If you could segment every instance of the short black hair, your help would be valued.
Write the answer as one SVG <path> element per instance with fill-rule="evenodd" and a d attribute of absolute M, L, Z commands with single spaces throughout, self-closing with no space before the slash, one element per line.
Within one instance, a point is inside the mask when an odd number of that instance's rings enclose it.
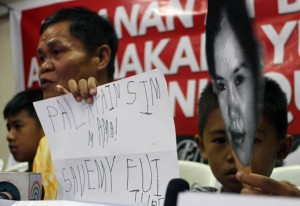
<path fill-rule="evenodd" d="M 28 115 L 35 119 L 36 122 L 39 127 L 41 127 L 41 125 L 33 105 L 33 102 L 41 100 L 43 100 L 43 95 L 42 90 L 38 88 L 39 89 L 30 89 L 22 91 L 16 94 L 6 105 L 3 111 L 4 120 L 5 119 L 12 115 L 15 115 L 24 110 L 28 113 Z"/>
<path fill-rule="evenodd" d="M 281 139 L 287 134 L 288 124 L 288 105 L 286 95 L 280 86 L 276 81 L 271 79 L 267 77 L 264 77 L 264 92 L 262 108 L 262 114 L 267 120 L 276 130 L 279 139 Z M 217 94 L 213 91 L 213 87 L 211 81 L 204 89 L 201 94 L 198 104 L 198 128 L 200 132 L 200 136 L 203 137 L 203 131 L 206 125 L 207 118 L 211 112 L 219 107 L 218 99 Z"/>
<path fill-rule="evenodd" d="M 209 70 L 210 75 L 214 80 L 216 77 L 216 73 L 214 54 L 215 53 L 214 48 L 215 40 L 220 31 L 222 23 L 222 19 L 225 17 L 227 18 L 229 23 L 232 28 L 241 48 L 244 55 L 246 57 L 255 76 L 258 76 L 260 73 L 261 62 L 259 57 L 261 52 L 260 48 L 253 29 L 251 21 L 248 16 L 244 0 L 208 0 L 208 8 L 206 22 L 206 52 L 207 62 Z"/>
<path fill-rule="evenodd" d="M 212 111 L 218 108 L 219 108 L 218 98 L 216 93 L 214 91 L 212 82 L 209 82 L 206 86 L 201 93 L 198 103 L 198 129 L 200 133 L 200 136 L 203 137 L 203 132 L 206 125 L 206 122 L 209 115 Z"/>
<path fill-rule="evenodd" d="M 116 33 L 110 21 L 105 17 L 99 15 L 95 12 L 87 8 L 81 7 L 70 7 L 59 10 L 47 18 L 42 24 L 40 31 L 40 35 L 44 34 L 43 33 L 49 26 L 60 22 L 67 21 L 71 22 L 69 30 L 72 35 L 77 38 L 83 42 L 88 53 L 91 54 L 100 46 L 106 44 L 110 47 L 111 51 L 111 56 L 110 61 L 108 65 L 108 76 L 110 80 L 114 80 L 113 79 L 115 68 L 114 62 L 118 47 L 118 41 Z"/>

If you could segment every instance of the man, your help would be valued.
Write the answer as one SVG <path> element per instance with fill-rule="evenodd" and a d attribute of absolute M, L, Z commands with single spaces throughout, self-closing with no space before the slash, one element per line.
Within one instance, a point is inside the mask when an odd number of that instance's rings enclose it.
<path fill-rule="evenodd" d="M 43 23 L 40 30 L 40 38 L 37 50 L 37 54 L 40 64 L 39 76 L 43 93 L 44 99 L 54 97 L 70 91 L 78 102 L 83 99 L 88 103 L 93 103 L 93 95 L 96 95 L 96 86 L 107 83 L 113 80 L 114 70 L 114 62 L 118 44 L 117 36 L 112 26 L 108 20 L 98 15 L 97 13 L 85 8 L 77 7 L 72 7 L 59 10 L 47 18 Z M 45 199 L 56 199 L 57 186 L 48 145 L 46 138 L 42 138 L 35 159 L 33 169 L 37 172 L 43 172 L 43 182 L 45 189 Z"/>

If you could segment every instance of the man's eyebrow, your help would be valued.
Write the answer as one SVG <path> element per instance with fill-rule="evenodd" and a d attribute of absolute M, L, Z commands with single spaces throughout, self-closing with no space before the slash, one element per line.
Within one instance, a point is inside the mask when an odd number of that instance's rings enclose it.
<path fill-rule="evenodd" d="M 55 46 L 58 45 L 62 45 L 62 42 L 59 40 L 56 39 L 52 40 L 48 42 L 47 41 L 47 45 L 46 43 L 47 47 L 51 47 L 50 48 Z M 38 53 L 36 54 L 38 54 L 42 53 L 42 49 L 39 47 L 36 52 Z"/>
<path fill-rule="evenodd" d="M 52 47 L 57 45 L 61 45 L 62 43 L 63 42 L 57 39 L 55 39 L 50 41 L 47 43 L 48 48 L 49 47 Z"/>

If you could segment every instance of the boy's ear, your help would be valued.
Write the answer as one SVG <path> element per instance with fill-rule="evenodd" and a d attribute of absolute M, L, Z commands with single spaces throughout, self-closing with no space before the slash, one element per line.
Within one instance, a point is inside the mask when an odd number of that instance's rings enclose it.
<path fill-rule="evenodd" d="M 203 139 L 201 138 L 199 134 L 196 134 L 194 137 L 194 139 L 197 144 L 200 151 L 201 157 L 203 160 L 207 160 L 208 158 L 207 159 L 207 154 L 203 143 Z"/>
<path fill-rule="evenodd" d="M 277 154 L 277 158 L 278 160 L 282 160 L 286 158 L 286 157 L 289 153 L 290 152 L 293 141 L 293 139 L 294 139 L 292 135 L 287 135 L 286 137 L 281 140 L 280 139 L 279 148 Z"/>
<path fill-rule="evenodd" d="M 97 68 L 98 71 L 102 70 L 105 70 L 107 67 L 110 61 L 111 57 L 111 51 L 110 47 L 106 44 L 99 46 L 96 51 L 96 56 L 98 60 L 97 65 L 98 63 Z"/>

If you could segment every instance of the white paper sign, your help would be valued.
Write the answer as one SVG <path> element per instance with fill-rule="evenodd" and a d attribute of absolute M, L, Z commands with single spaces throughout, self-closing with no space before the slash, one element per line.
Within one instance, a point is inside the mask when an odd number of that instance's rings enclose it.
<path fill-rule="evenodd" d="M 133 204 L 127 205 L 121 204 L 123 205 L 117 204 L 104 204 L 100 203 L 82 202 L 75 201 L 57 200 L 45 200 L 37 201 L 39 200 L 29 201 L 22 201 L 8 200 L 0 199 L 0 206 L 142 206 L 146 204 Z"/>
<path fill-rule="evenodd" d="M 179 176 L 179 172 L 177 160 L 175 128 L 165 79 L 159 70 L 153 70 L 148 72 L 98 87 L 94 105 L 76 102 L 71 94 L 36 102 L 34 105 L 49 142 L 53 161 L 60 187 L 63 187 L 63 199 L 112 203 L 144 203 L 148 205 L 163 205 L 165 191 L 169 180 Z"/>
<path fill-rule="evenodd" d="M 70 201 L 60 200 L 52 201 L 54 200 L 44 201 L 16 201 L 0 200 L 0 205 L 3 206 L 129 206 L 129 205 L 124 205 L 106 204 L 96 203 L 80 202 Z M 140 205 L 136 205 L 134 206 L 138 206 Z M 133 206 L 131 204 L 130 206 Z M 8 202 L 10 203 L 5 203 Z"/>
<path fill-rule="evenodd" d="M 230 194 L 218 194 L 212 193 L 190 192 L 179 193 L 177 204 L 177 206 L 197 206 L 201 205 L 214 206 L 266 206 L 270 205 L 273 206 L 281 206 L 285 205 L 292 206 L 299 206 L 300 201 L 299 198 L 284 197 L 272 196 L 250 195 Z"/>

